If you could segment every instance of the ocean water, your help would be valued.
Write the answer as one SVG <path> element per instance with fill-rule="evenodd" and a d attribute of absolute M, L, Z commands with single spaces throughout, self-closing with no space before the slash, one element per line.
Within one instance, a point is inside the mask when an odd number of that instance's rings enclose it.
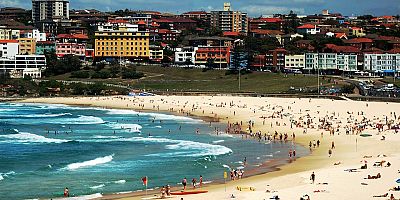
<path fill-rule="evenodd" d="M 293 144 L 267 143 L 224 134 L 216 135 L 214 131 L 216 126 L 224 131 L 224 124 L 212 124 L 211 128 L 208 123 L 195 119 L 163 113 L 145 113 L 127 110 L 105 109 L 59 105 L 7 103 L 0 103 L 0 199 L 26 199 L 62 197 L 64 188 L 68 186 L 71 196 L 79 196 L 100 193 L 114 193 L 141 190 L 145 189 L 140 179 L 144 176 L 149 176 L 148 188 L 155 188 L 166 184 L 177 185 L 185 176 L 189 181 L 193 178 L 199 179 L 199 175 L 203 176 L 205 181 L 214 181 L 222 180 L 224 171 L 230 168 L 242 168 L 244 156 L 249 163 L 244 167 L 245 175 L 247 170 L 251 170 L 267 160 L 287 158 L 288 148 L 293 148 Z M 300 156 L 307 152 L 304 148 L 297 146 L 296 150 Z M 200 134 L 195 134 L 198 128 Z"/>

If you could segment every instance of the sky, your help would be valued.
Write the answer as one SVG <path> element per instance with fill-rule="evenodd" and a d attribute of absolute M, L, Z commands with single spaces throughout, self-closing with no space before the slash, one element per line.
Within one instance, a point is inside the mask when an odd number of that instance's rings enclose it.
<path fill-rule="evenodd" d="M 400 0 L 231 0 L 231 5 L 233 10 L 239 10 L 243 12 L 247 12 L 249 16 L 256 17 L 262 15 L 268 15 L 277 13 L 286 14 L 291 10 L 299 14 L 320 14 L 322 9 L 327 9 L 331 12 L 339 12 L 347 16 L 352 16 L 368 14 L 377 15 L 396 15 L 400 14 Z M 229 0 L 70 0 L 70 7 L 73 9 L 90 9 L 92 8 L 103 11 L 112 11 L 127 8 L 133 10 L 152 10 L 176 14 L 188 11 L 201 10 L 209 11 L 212 10 L 222 10 L 224 2 Z M 31 8 L 31 0 L 0 0 L 0 7 L 12 6 L 15 7 Z"/>

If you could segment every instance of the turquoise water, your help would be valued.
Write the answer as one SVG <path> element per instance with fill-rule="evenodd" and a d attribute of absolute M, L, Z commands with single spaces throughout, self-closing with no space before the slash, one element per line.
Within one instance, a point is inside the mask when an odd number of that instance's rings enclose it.
<path fill-rule="evenodd" d="M 212 181 L 221 180 L 223 173 L 228 167 L 232 168 L 243 167 L 241 162 L 246 156 L 248 163 L 243 171 L 251 170 L 267 160 L 285 158 L 292 144 L 268 143 L 248 140 L 223 134 L 215 135 L 214 131 L 216 125 L 220 130 L 224 130 L 223 124 L 214 124 L 210 127 L 208 123 L 195 119 L 161 113 L 142 113 L 133 111 L 76 107 L 61 105 L 33 104 L 0 103 L 0 199 L 27 199 L 49 197 L 62 197 L 64 187 L 69 187 L 71 196 L 78 196 L 99 193 L 116 193 L 120 192 L 142 190 L 143 186 L 141 180 L 142 176 L 148 176 L 149 180 L 148 187 L 153 188 L 168 184 L 175 185 L 180 182 L 183 177 L 198 179 L 199 175 L 203 176 L 205 181 Z M 297 151 L 300 156 L 306 152 L 303 148 L 297 147 Z M 201 134 L 196 134 L 197 128 Z"/>

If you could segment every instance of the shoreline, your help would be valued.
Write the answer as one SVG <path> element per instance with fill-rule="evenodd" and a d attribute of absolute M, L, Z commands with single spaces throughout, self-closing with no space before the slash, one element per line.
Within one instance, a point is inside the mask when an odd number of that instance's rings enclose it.
<path fill-rule="evenodd" d="M 245 179 L 269 173 L 280 170 L 280 167 L 294 162 L 301 157 L 297 157 L 290 161 L 284 158 L 274 158 L 265 160 L 258 166 L 254 166 L 246 170 L 246 176 L 241 179 Z M 161 110 L 143 109 L 133 110 L 142 113 L 155 113 L 166 114 L 185 117 L 201 120 L 205 123 L 210 122 L 219 124 L 219 126 L 226 126 L 219 117 L 211 116 L 201 116 L 190 114 L 186 114 L 169 111 Z M 134 191 L 123 191 L 112 193 L 102 194 L 102 197 L 97 197 L 93 199 L 116 199 L 128 197 L 141 197 L 146 194 L 144 189 L 139 189 Z M 86 107 L 104 109 L 109 109 L 132 110 L 124 108 L 111 106 L 106 107 L 102 107 L 93 105 L 83 104 L 45 103 L 43 104 L 63 105 L 81 107 Z M 212 188 L 216 186 L 224 185 L 224 180 L 222 177 L 218 179 L 207 180 L 208 183 L 203 184 L 202 189 Z M 152 195 L 159 194 L 158 190 L 163 186 L 155 186 L 147 189 L 147 196 Z M 42 98 L 30 98 L 28 99 L 21 100 L 15 101 L 10 101 L 8 102 L 27 103 L 32 103 L 29 101 Z M 171 185 L 171 191 L 173 192 L 182 191 L 181 187 L 178 183 L 177 185 Z M 246 134 L 248 135 L 250 134 L 242 130 L 241 134 L 229 133 L 222 133 L 230 135 L 239 139 L 242 134 Z M 73 197 L 75 198 L 84 197 L 88 197 L 97 195 L 99 193 L 94 193 Z M 244 140 L 243 137 L 241 142 L 245 142 L 247 140 L 256 140 L 256 138 L 250 136 Z M 229 177 L 226 179 L 226 183 L 232 182 Z M 185 191 L 195 191 L 190 187 Z M 283 143 L 283 141 L 275 141 L 272 143 Z M 63 199 L 55 197 L 51 199 Z M 262 140 L 261 142 L 267 142 Z M 292 142 L 291 140 L 286 142 Z M 238 181 L 238 179 L 233 181 Z"/>
<path fill-rule="evenodd" d="M 289 191 L 290 194 L 279 194 L 282 195 L 287 195 L 298 198 L 298 194 L 293 194 L 293 188 L 302 187 L 309 187 L 303 182 L 308 178 L 304 178 L 304 174 L 313 171 L 337 170 L 338 167 L 332 165 L 336 162 L 341 162 L 340 167 L 351 167 L 358 164 L 363 155 L 377 155 L 373 152 L 379 151 L 389 155 L 390 158 L 397 157 L 395 148 L 399 147 L 390 143 L 380 144 L 379 139 L 380 136 L 374 136 L 370 138 L 359 138 L 359 150 L 354 151 L 354 140 L 360 136 L 352 135 L 330 136 L 324 129 L 325 134 L 322 138 L 320 134 L 321 130 L 310 128 L 306 134 L 302 134 L 302 128 L 298 128 L 290 129 L 286 126 L 276 126 L 269 128 L 265 126 L 257 116 L 255 129 L 263 130 L 264 133 L 268 131 L 276 130 L 279 132 L 292 132 L 296 133 L 296 143 L 306 147 L 309 141 L 320 139 L 322 142 L 320 147 L 313 150 L 311 154 L 307 156 L 299 158 L 296 162 L 277 167 L 279 170 L 263 174 L 245 178 L 241 180 L 228 182 L 226 185 L 230 193 L 235 192 L 235 185 L 265 185 L 259 187 L 266 188 L 266 182 L 274 186 L 276 190 L 283 191 Z M 144 101 L 148 109 L 149 99 L 158 100 L 157 105 L 163 105 L 159 111 L 168 111 L 168 106 L 174 105 L 178 105 L 186 110 L 184 101 L 194 103 L 197 101 L 202 100 L 209 102 L 216 102 L 209 106 L 204 103 L 203 114 L 200 110 L 187 111 L 192 115 L 199 116 L 215 117 L 214 112 L 218 113 L 218 117 L 223 123 L 243 120 L 246 121 L 249 116 L 254 117 L 259 114 L 260 110 L 254 111 L 254 114 L 244 106 L 241 108 L 233 108 L 237 111 L 236 115 L 231 113 L 232 109 L 220 109 L 216 106 L 221 98 L 225 98 L 225 106 L 227 101 L 234 99 L 236 103 L 243 101 L 247 103 L 254 101 L 276 102 L 281 104 L 292 105 L 291 101 L 301 103 L 309 107 L 311 111 L 307 111 L 303 108 L 305 112 L 311 112 L 323 107 L 327 110 L 332 110 L 332 105 L 327 106 L 323 104 L 339 105 L 346 104 L 346 109 L 353 109 L 352 105 L 359 107 L 364 107 L 363 110 L 369 110 L 377 112 L 383 112 L 375 109 L 374 106 L 384 107 L 384 111 L 391 110 L 399 112 L 399 104 L 391 103 L 368 102 L 342 101 L 339 104 L 333 100 L 311 100 L 307 103 L 308 99 L 255 98 L 247 97 L 233 97 L 226 99 L 226 97 L 193 97 L 167 96 L 145 97 L 119 97 L 77 98 L 28 99 L 21 102 L 54 103 L 61 103 L 69 105 L 78 105 L 79 102 L 85 102 L 83 106 L 91 106 L 95 105 L 99 107 L 106 105 L 113 108 L 123 109 L 126 99 L 132 99 L 139 100 L 133 106 L 127 108 L 141 110 L 136 104 Z M 222 197 L 228 194 L 223 192 L 225 184 L 211 185 L 204 188 L 209 190 L 208 194 L 186 196 L 186 198 L 195 199 L 208 198 L 212 195 L 216 195 Z M 132 197 L 133 193 L 122 196 L 107 194 L 102 199 L 140 199 L 141 195 Z M 334 158 L 328 158 L 326 155 L 330 144 L 330 140 L 334 140 L 339 148 L 334 153 Z M 284 121 L 278 119 L 264 119 L 268 124 L 273 122 Z M 339 107 L 335 111 L 345 116 L 345 111 Z M 289 180 L 297 184 L 279 183 L 283 180 Z M 376 151 L 365 148 L 376 144 Z M 175 102 L 165 105 L 164 99 Z M 117 105 L 111 99 L 118 100 L 122 102 Z M 247 197 L 253 194 L 246 194 L 242 199 L 252 199 Z M 367 116 L 372 119 L 373 112 Z M 397 136 L 392 138 L 397 141 Z M 74 99 L 80 101 L 74 103 Z M 150 108 L 150 111 L 158 111 Z M 295 116 L 301 116 L 301 112 Z M 372 133 L 377 130 L 371 129 Z M 318 115 L 314 113 L 311 115 Z"/>

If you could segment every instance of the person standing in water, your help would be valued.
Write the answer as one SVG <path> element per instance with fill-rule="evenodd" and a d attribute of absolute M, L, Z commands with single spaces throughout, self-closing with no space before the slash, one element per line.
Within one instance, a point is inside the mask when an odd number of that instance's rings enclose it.
<path fill-rule="evenodd" d="M 187 181 L 186 177 L 182 180 L 183 190 L 186 190 Z"/>
<path fill-rule="evenodd" d="M 200 187 L 202 187 L 203 181 L 203 179 L 202 175 L 200 175 L 199 182 Z"/>
<path fill-rule="evenodd" d="M 67 186 L 64 190 L 64 197 L 69 197 L 69 190 Z"/>

